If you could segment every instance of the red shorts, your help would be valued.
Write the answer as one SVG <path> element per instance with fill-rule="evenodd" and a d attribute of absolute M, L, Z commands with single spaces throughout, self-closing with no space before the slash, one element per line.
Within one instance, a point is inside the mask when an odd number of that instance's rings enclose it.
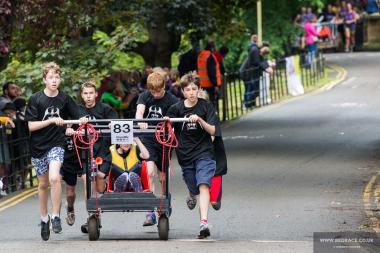
<path fill-rule="evenodd" d="M 222 198 L 222 176 L 213 176 L 211 181 L 210 194 L 210 202 L 213 203 L 220 202 Z"/>

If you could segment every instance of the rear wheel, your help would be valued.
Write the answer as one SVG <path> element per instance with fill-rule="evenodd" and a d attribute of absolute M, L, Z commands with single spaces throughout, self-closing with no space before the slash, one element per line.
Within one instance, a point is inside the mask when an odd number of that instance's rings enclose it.
<path fill-rule="evenodd" d="M 168 240 L 169 230 L 169 221 L 168 217 L 164 214 L 161 214 L 158 223 L 158 231 L 160 240 Z"/>
<path fill-rule="evenodd" d="M 100 220 L 96 217 L 94 215 L 90 217 L 88 221 L 88 228 L 89 240 L 91 241 L 95 241 L 99 239 L 100 233 Z"/>

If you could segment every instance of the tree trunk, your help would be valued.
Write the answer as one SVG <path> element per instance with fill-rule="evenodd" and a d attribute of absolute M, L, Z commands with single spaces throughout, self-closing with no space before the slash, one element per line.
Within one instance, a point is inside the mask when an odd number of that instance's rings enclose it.
<path fill-rule="evenodd" d="M 181 36 L 175 33 L 174 29 L 169 29 L 166 24 L 165 18 L 162 14 L 161 16 L 156 16 L 154 20 L 148 25 L 149 38 L 147 42 L 139 44 L 134 50 L 138 54 L 142 55 L 145 61 L 145 64 L 154 67 L 171 67 L 171 54 L 179 48 Z M 160 13 L 159 11 L 156 13 Z"/>

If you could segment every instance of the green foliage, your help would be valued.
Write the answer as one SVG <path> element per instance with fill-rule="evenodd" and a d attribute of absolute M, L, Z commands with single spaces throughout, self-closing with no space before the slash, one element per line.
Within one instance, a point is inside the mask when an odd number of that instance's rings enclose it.
<path fill-rule="evenodd" d="M 12 27 L 10 60 L 6 68 L 0 74 L 0 82 L 13 79 L 29 93 L 42 88 L 41 73 L 42 64 L 51 61 L 57 62 L 62 68 L 63 88 L 73 92 L 83 80 L 90 79 L 98 80 L 113 70 L 124 69 L 136 69 L 141 70 L 147 57 L 170 57 L 173 66 L 178 66 L 178 56 L 190 48 L 190 34 L 194 33 L 200 39 L 211 37 L 216 38 L 218 48 L 223 45 L 228 47 L 230 51 L 224 61 L 227 71 L 236 71 L 247 54 L 247 47 L 250 35 L 256 31 L 256 0 L 186 0 L 104 0 L 100 1 L 88 0 L 77 1 L 71 0 L 26 0 L 24 1 L 14 1 L 15 14 L 7 11 L 7 15 L 13 15 L 6 27 Z M 328 0 L 313 0 L 303 1 L 297 0 L 277 1 L 263 0 L 263 38 L 271 43 L 272 57 L 282 57 L 285 51 L 284 45 L 289 43 L 295 35 L 292 18 L 301 5 L 313 4 L 321 9 Z M 166 47 L 161 47 L 158 43 L 167 43 Z M 151 50 L 147 50 L 143 46 L 149 45 Z M 163 31 L 165 35 L 156 31 Z"/>

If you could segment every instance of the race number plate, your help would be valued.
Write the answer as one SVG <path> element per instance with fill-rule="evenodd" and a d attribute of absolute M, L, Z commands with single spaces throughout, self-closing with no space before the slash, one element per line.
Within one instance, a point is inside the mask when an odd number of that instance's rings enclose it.
<path fill-rule="evenodd" d="M 133 121 L 111 121 L 111 143 L 114 144 L 132 144 L 133 142 Z"/>

